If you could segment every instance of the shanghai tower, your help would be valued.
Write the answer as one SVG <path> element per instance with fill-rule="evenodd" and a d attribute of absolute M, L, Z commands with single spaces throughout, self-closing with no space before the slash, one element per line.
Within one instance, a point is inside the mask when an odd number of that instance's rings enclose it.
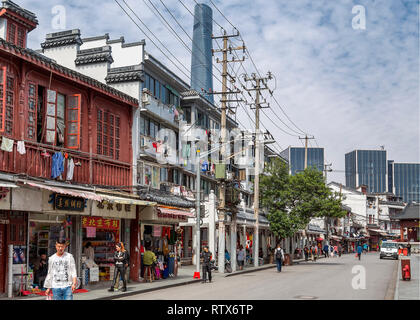
<path fill-rule="evenodd" d="M 212 33 L 213 29 L 212 20 L 212 9 L 208 6 L 204 4 L 197 4 L 195 7 L 193 35 L 192 56 L 191 73 L 191 88 L 202 94 L 209 102 L 214 103 L 213 95 L 205 93 L 213 90 L 212 61 Z"/>

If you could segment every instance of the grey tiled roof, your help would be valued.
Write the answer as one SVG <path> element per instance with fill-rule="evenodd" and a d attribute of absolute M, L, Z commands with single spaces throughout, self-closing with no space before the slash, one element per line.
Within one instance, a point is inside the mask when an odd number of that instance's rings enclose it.
<path fill-rule="evenodd" d="M 73 44 L 77 44 L 81 45 L 83 42 L 81 38 L 80 37 L 80 30 L 78 29 L 74 29 L 70 30 L 48 34 L 47 33 L 45 42 L 40 45 L 44 49 L 48 49 L 48 48 L 64 46 Z"/>
<path fill-rule="evenodd" d="M 142 81 L 143 79 L 143 74 L 144 76 L 142 65 L 137 65 L 133 66 L 118 68 L 111 68 L 108 73 L 107 77 L 105 79 L 107 83 L 116 83 L 120 82 L 137 81 Z"/>
<path fill-rule="evenodd" d="M 111 47 L 109 46 L 105 46 L 103 47 L 95 48 L 83 50 L 78 51 L 77 56 L 75 62 L 76 65 L 89 64 L 93 63 L 106 62 L 112 63 L 113 59 L 111 53 Z"/>
<path fill-rule="evenodd" d="M 4 0 L 6 1 L 2 1 L 2 7 L 11 11 L 18 14 L 24 18 L 36 24 L 38 24 L 38 21 L 36 15 L 30 11 L 27 10 L 21 7 L 13 2 L 9 0 Z"/>
<path fill-rule="evenodd" d="M 391 218 L 398 220 L 413 220 L 415 219 L 420 220 L 420 203 L 411 203 L 407 205 L 401 213 L 393 215 Z"/>
<path fill-rule="evenodd" d="M 141 200 L 151 201 L 156 202 L 163 205 L 172 206 L 183 208 L 195 208 L 195 202 L 191 201 L 179 196 L 174 195 L 171 193 L 165 191 L 155 190 L 151 190 L 147 191 L 143 190 L 144 191 L 139 191 L 139 196 Z"/>
<path fill-rule="evenodd" d="M 95 87 L 130 103 L 137 105 L 140 104 L 138 100 L 122 92 L 85 75 L 73 70 L 58 64 L 53 60 L 46 57 L 30 49 L 21 48 L 2 39 L 0 39 L 0 50 L 4 50 L 4 51 L 33 63 L 37 64 L 44 68 L 49 68 L 63 75 L 82 82 L 88 85 Z"/>

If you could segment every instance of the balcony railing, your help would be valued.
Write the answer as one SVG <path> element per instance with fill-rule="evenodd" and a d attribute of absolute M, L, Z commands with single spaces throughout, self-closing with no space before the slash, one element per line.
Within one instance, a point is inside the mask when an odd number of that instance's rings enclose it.
<path fill-rule="evenodd" d="M 178 112 L 174 106 L 165 105 L 159 100 L 149 95 L 147 97 L 147 102 L 144 106 L 145 108 L 154 114 L 158 116 L 164 120 L 174 125 L 178 125 L 178 121 L 179 117 Z"/>
<path fill-rule="evenodd" d="M 84 184 L 90 184 L 108 186 L 128 186 L 132 184 L 130 165 L 95 155 L 91 156 L 87 153 L 41 144 L 25 141 L 25 145 L 26 153 L 22 155 L 17 151 L 17 146 L 15 141 L 12 153 L 0 149 L 0 171 L 18 174 L 25 174 L 32 177 L 51 179 L 52 156 L 56 152 L 62 151 L 69 154 L 72 158 L 75 164 L 74 172 L 72 182 Z M 64 171 L 62 175 L 64 181 L 67 175 L 67 165 L 65 162 Z M 45 156 L 45 151 L 50 156 Z"/>

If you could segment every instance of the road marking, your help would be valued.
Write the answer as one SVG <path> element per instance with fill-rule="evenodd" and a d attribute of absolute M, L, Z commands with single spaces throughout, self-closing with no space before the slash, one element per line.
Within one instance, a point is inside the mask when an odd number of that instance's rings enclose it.
<path fill-rule="evenodd" d="M 299 296 L 295 296 L 294 298 L 306 300 L 314 300 L 319 298 L 314 296 L 309 296 L 301 295 Z"/>

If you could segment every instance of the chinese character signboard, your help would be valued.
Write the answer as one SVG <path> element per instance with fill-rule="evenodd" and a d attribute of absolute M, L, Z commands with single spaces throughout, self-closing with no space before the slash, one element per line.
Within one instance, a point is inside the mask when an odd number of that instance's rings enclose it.
<path fill-rule="evenodd" d="M 62 195 L 60 194 L 51 194 L 49 203 L 53 203 L 54 207 L 54 209 L 58 210 L 77 211 L 83 212 L 85 207 L 86 201 L 85 199 Z"/>
<path fill-rule="evenodd" d="M 119 220 L 103 218 L 101 217 L 83 217 L 82 220 L 82 227 L 85 228 L 96 228 L 108 230 L 119 230 L 120 222 Z"/>

